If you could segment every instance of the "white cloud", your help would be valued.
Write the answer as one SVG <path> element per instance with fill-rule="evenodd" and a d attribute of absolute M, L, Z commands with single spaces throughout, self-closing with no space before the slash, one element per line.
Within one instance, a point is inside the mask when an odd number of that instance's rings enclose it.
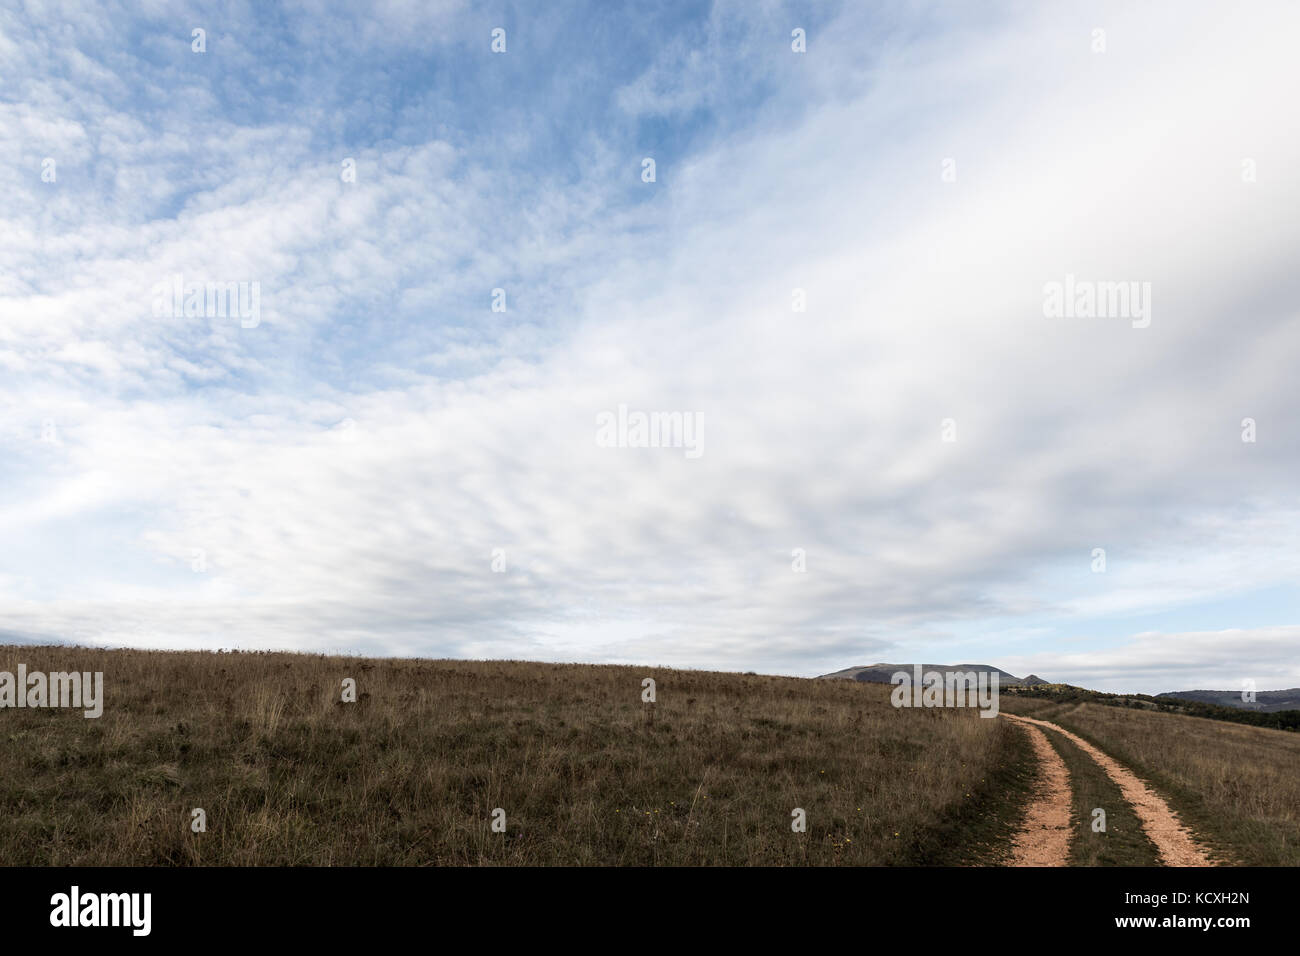
<path fill-rule="evenodd" d="M 306 124 L 189 126 L 179 118 L 158 136 L 103 102 L 43 121 L 72 155 L 91 139 L 115 186 L 49 218 L 40 179 L 23 187 L 4 251 L 18 279 L 0 284 L 0 365 L 18 372 L 0 434 L 34 436 L 47 416 L 59 421 L 61 445 L 24 450 L 0 531 L 31 543 L 42 522 L 79 521 L 89 542 L 72 571 L 15 557 L 0 576 L 0 630 L 85 640 L 352 648 L 392 652 L 628 660 L 815 674 L 880 656 L 958 624 L 1018 616 L 1024 627 L 1169 608 L 1296 580 L 1292 371 L 1300 354 L 1289 252 L 1297 247 L 1296 207 L 1300 130 L 1280 122 L 1295 73 L 1286 43 L 1297 12 L 1280 5 L 1237 19 L 1183 6 L 1104 9 L 1111 48 L 1092 55 L 1088 27 L 1044 12 L 928 40 L 905 28 L 871 48 L 871 66 L 839 79 L 864 42 L 854 10 L 812 38 L 797 88 L 707 149 L 666 168 L 653 198 L 627 206 L 600 147 L 578 181 L 498 175 L 487 160 L 446 140 L 357 147 L 358 183 L 339 183 L 339 155 L 316 155 Z M 1191 670 L 1158 663 L 1174 639 L 1137 638 L 1131 648 L 1026 657 L 1040 671 L 1113 681 L 1126 665 L 1171 680 L 1241 664 L 1281 672 L 1282 629 L 1243 635 L 1238 658 L 1205 653 Z M 619 97 L 627 111 L 659 115 L 730 102 L 716 39 L 681 38 Z M 1041 286 L 1066 274 L 1153 283 L 1153 323 L 1044 319 Z M 266 320 L 256 330 L 222 319 L 152 318 L 149 289 L 176 272 L 204 281 L 260 280 Z M 595 414 L 622 405 L 702 415 L 705 455 L 596 447 Z M 1087 569 L 1096 545 L 1113 558 L 1104 581 Z M 489 312 L 489 290 L 504 283 L 512 312 Z M 1257 446 L 1238 440 L 1245 414 L 1262 422 Z M 1260 182 L 1241 183 L 1240 156 L 1259 159 Z M 791 572 L 791 549 L 807 549 L 808 573 Z M 791 289 L 807 290 L 808 312 L 791 312 Z M 958 441 L 940 442 L 940 421 L 955 418 Z M 940 180 L 941 160 L 956 157 L 957 182 Z M 507 572 L 491 571 L 492 549 L 506 549 Z M 194 548 L 207 554 L 207 572 L 189 570 Z"/>

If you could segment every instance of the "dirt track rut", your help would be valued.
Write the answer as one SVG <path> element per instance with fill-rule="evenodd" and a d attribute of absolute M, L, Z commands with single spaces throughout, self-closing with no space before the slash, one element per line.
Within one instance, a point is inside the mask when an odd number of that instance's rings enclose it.
<path fill-rule="evenodd" d="M 1021 828 L 1013 838 L 1011 866 L 1067 866 L 1071 834 L 1070 820 L 1072 796 L 1068 771 L 1063 760 L 1051 745 L 1043 731 L 1035 727 L 1026 725 L 1040 770 L 1039 782 Z"/>

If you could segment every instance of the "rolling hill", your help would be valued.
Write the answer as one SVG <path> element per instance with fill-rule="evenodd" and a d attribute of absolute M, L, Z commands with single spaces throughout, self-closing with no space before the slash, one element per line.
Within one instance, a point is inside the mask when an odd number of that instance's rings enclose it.
<path fill-rule="evenodd" d="M 1300 687 L 1275 691 L 1256 691 L 1254 701 L 1242 700 L 1242 691 L 1194 690 L 1168 692 L 1157 695 L 1158 700 L 1166 698 L 1189 701 L 1264 713 L 1273 713 L 1289 710 L 1300 710 Z"/>
<path fill-rule="evenodd" d="M 893 675 L 901 670 L 911 675 L 917 664 L 903 664 L 877 663 L 872 665 L 864 665 L 851 667 L 819 677 L 818 679 L 846 679 L 864 682 L 890 683 Z M 921 664 L 922 673 L 936 671 L 941 673 L 956 672 L 984 674 L 997 673 L 1000 686 L 1033 686 L 1048 683 L 1034 675 L 1022 679 L 1000 669 L 989 665 L 971 664 Z"/>

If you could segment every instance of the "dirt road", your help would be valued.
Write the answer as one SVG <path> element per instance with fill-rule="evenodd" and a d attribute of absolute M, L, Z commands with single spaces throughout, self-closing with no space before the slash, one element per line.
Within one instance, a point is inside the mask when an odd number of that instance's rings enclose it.
<path fill-rule="evenodd" d="M 1099 749 L 1068 730 L 1046 721 L 1003 713 L 1007 717 L 1024 725 L 1032 732 L 1035 727 L 1047 728 L 1066 737 L 1092 758 L 1118 786 L 1126 799 L 1133 807 L 1147 836 L 1158 850 L 1162 864 L 1169 866 L 1209 866 L 1214 865 L 1204 847 L 1197 843 L 1190 831 L 1162 798 L 1145 784 L 1132 772 Z"/>

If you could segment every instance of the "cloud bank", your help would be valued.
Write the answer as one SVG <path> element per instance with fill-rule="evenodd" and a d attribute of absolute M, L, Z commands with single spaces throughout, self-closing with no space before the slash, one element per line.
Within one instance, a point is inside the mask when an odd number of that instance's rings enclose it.
<path fill-rule="evenodd" d="M 1248 14 L 1205 4 L 844 8 L 718 3 L 702 14 L 618 13 L 593 5 L 494 15 L 459 5 L 386 5 L 367 17 L 340 7 L 301 3 L 273 22 L 253 4 L 216 17 L 166 3 L 99 15 L 55 5 L 0 13 L 0 411 L 0 630 L 22 639 L 174 647 L 273 647 L 409 655 L 629 662 L 812 675 L 874 660 L 976 660 L 1113 690 L 1300 685 L 1297 645 L 1298 416 L 1300 127 L 1290 121 L 1296 6 L 1261 3 Z M 597 421 L 620 406 L 698 418 L 703 452 L 598 443 Z M 1121 315 L 1047 317 L 1044 288 L 1064 281 L 1150 284 L 1149 325 Z M 258 283 L 258 323 L 223 315 L 156 314 L 154 289 L 178 275 L 189 283 Z M 490 51 L 492 28 L 506 29 L 506 53 Z M 807 53 L 791 51 L 793 28 L 806 30 Z"/>

